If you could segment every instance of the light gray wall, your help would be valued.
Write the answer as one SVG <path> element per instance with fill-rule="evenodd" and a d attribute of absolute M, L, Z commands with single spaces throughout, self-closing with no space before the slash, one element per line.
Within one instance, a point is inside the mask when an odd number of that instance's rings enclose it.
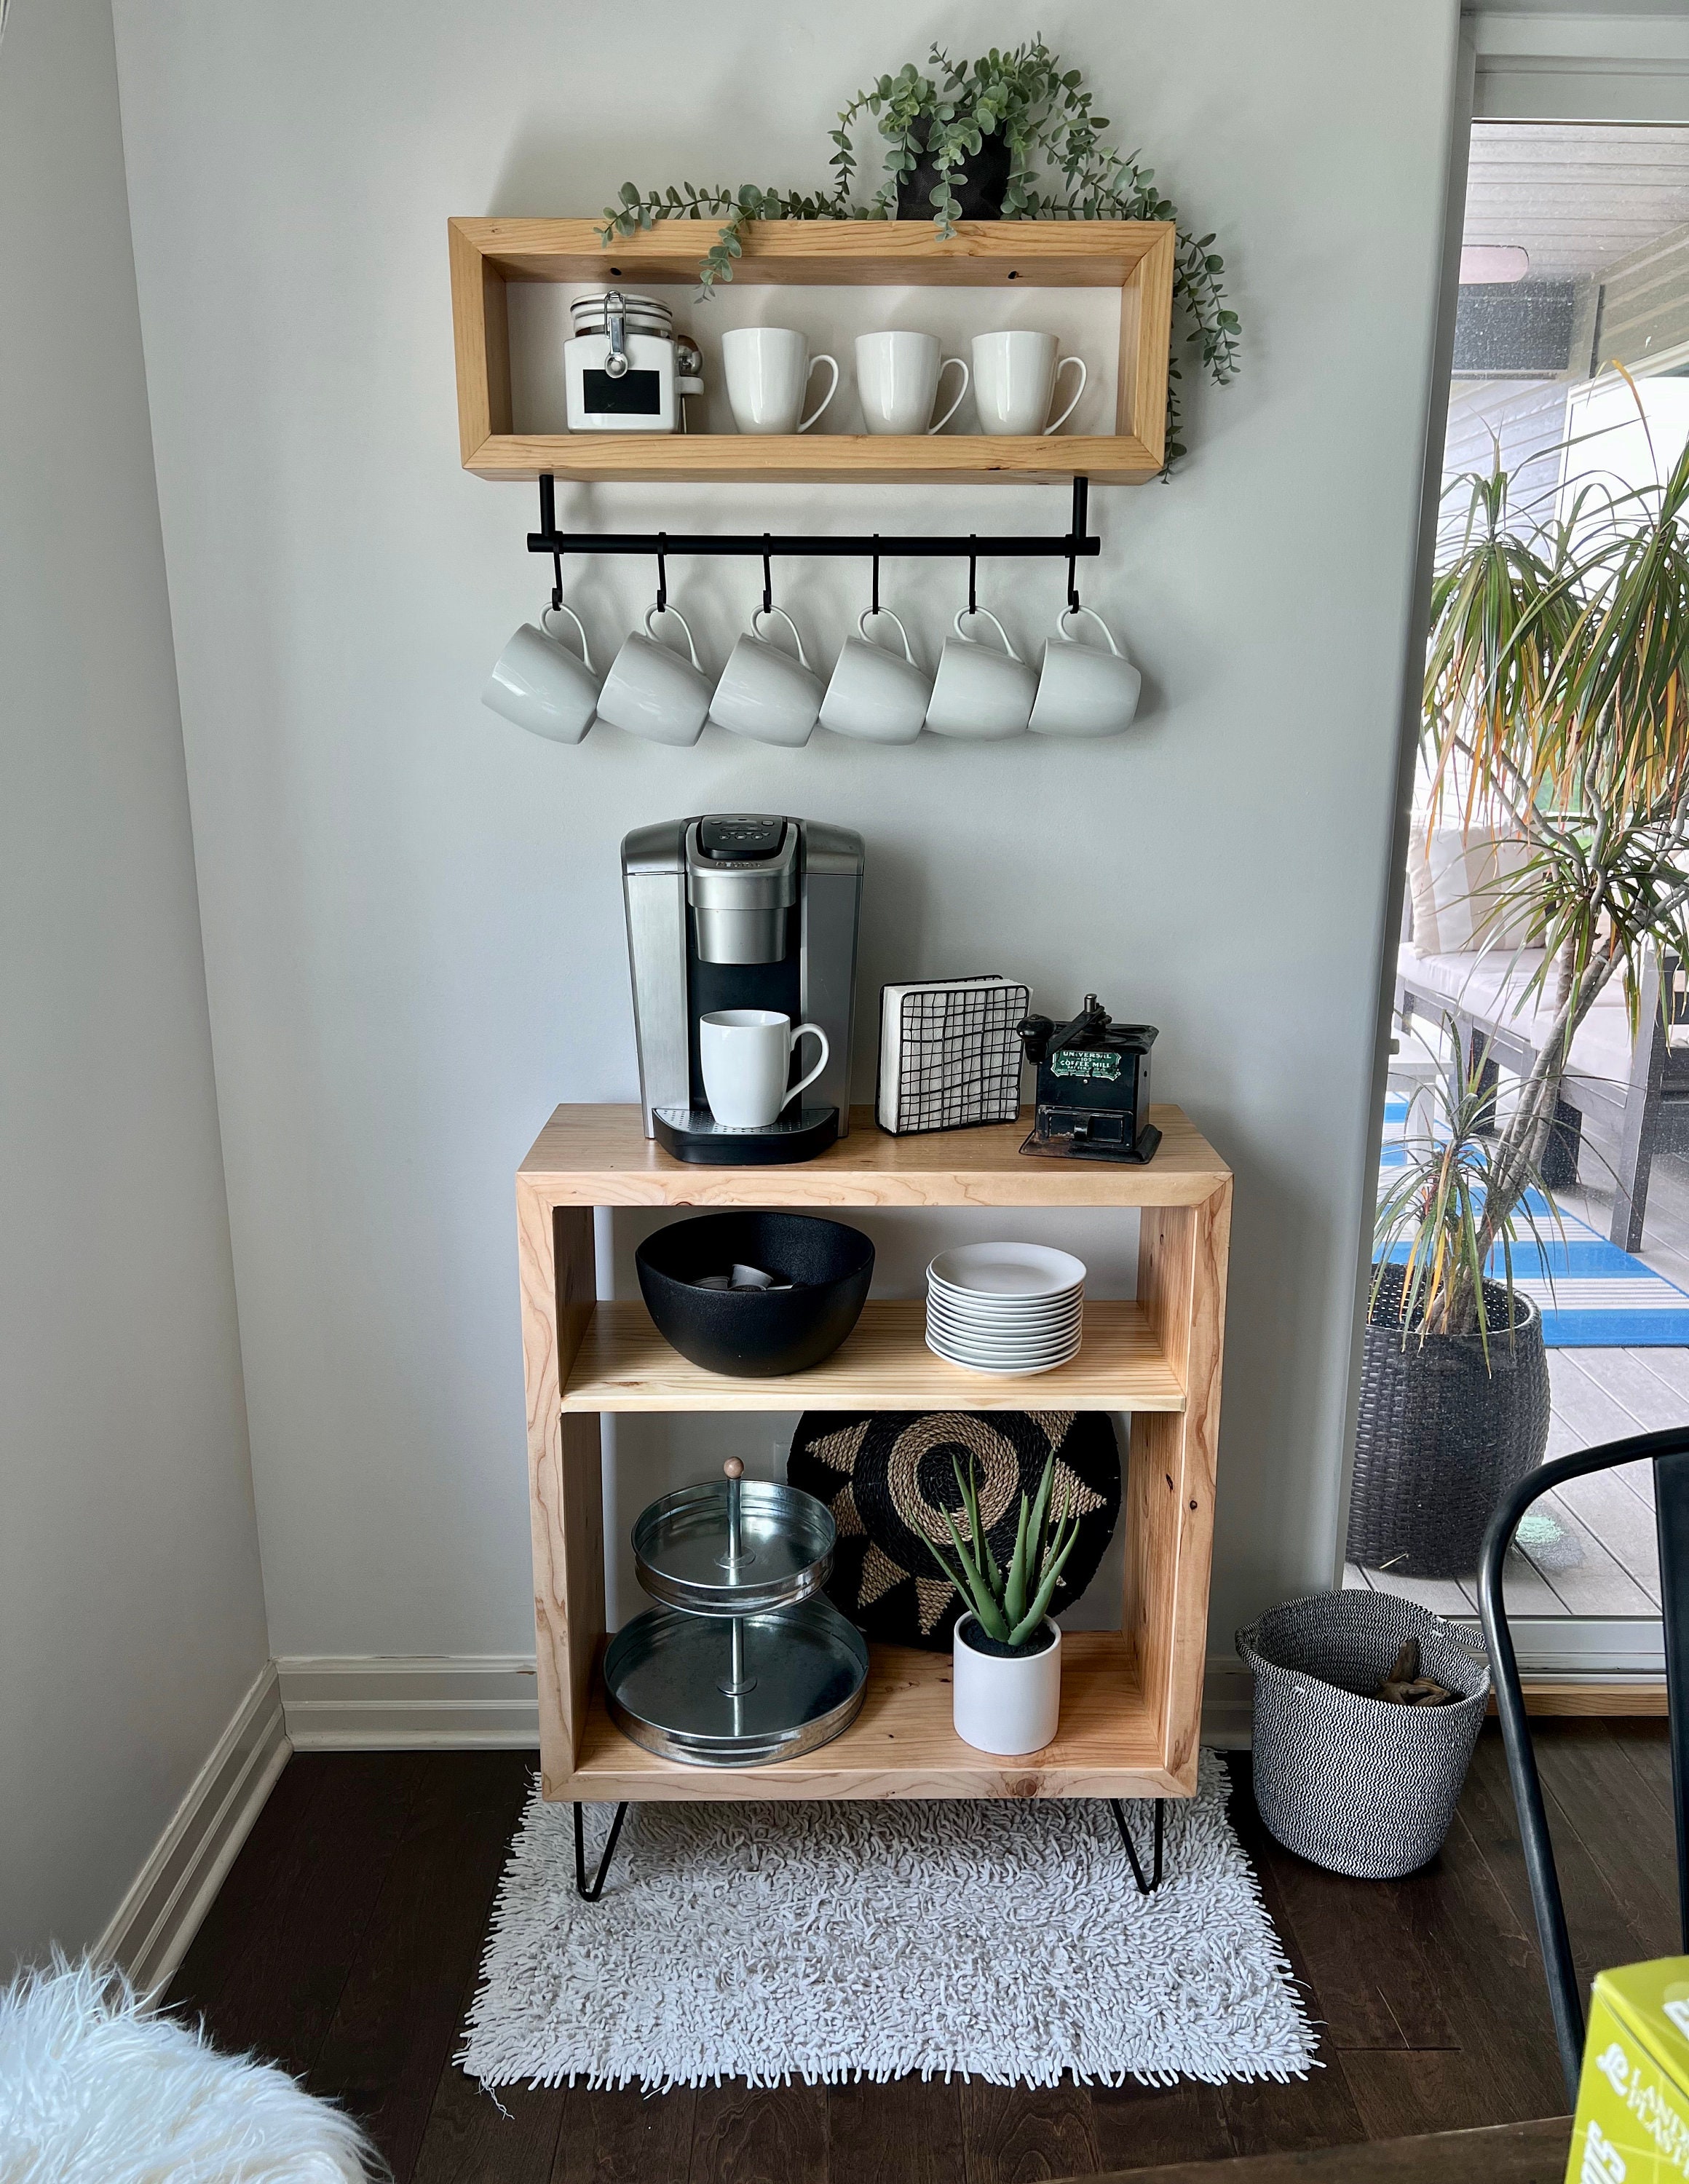
<path fill-rule="evenodd" d="M 127 218 L 111 20 L 107 0 L 15 0 L 0 48 L 0 1981 L 17 1953 L 97 1937 L 267 1656 L 183 758 Z"/>
<path fill-rule="evenodd" d="M 1197 223 L 1221 231 L 1247 337 L 1242 382 L 1213 396 L 1186 363 L 1194 459 L 1173 486 L 1093 493 L 1106 554 L 1086 588 L 1118 621 L 1146 672 L 1141 723 L 1118 744 L 756 748 L 716 733 L 678 755 L 599 730 L 574 751 L 528 739 L 479 706 L 479 687 L 510 628 L 541 603 L 532 488 L 481 482 L 458 469 L 444 226 L 453 213 L 592 213 L 623 180 L 825 178 L 825 127 L 850 88 L 945 34 L 962 49 L 1032 32 L 1031 10 L 867 0 L 846 11 L 656 0 L 622 11 L 551 0 L 116 3 L 126 148 L 165 540 L 170 555 L 270 1626 L 277 1652 L 514 1652 L 532 1646 L 510 1173 L 554 1101 L 632 1098 L 637 1085 L 616 869 L 619 837 L 649 820 L 711 808 L 784 808 L 860 827 L 869 845 L 862 981 L 987 967 L 1028 976 L 1046 1009 L 1096 989 L 1118 1013 L 1158 1022 L 1157 1090 L 1186 1104 L 1238 1170 L 1214 1630 L 1332 1573 L 1395 755 L 1425 414 L 1456 22 L 1454 6 L 1155 0 L 1041 8 L 1040 22 Z M 1034 488 L 833 488 L 571 491 L 562 506 L 581 526 L 1056 527 L 1066 499 Z M 676 570 L 706 655 L 717 664 L 752 595 L 749 571 Z M 610 645 L 648 599 L 649 570 L 600 563 L 570 582 L 597 643 Z M 830 661 L 861 577 L 822 566 L 783 571 L 785 590 Z M 1035 641 L 1060 602 L 1056 570 L 993 579 L 1013 632 Z M 928 652 L 957 600 L 954 571 L 898 575 Z"/>

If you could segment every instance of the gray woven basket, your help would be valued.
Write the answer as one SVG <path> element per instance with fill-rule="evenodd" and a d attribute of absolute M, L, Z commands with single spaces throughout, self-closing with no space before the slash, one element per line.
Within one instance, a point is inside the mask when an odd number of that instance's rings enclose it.
<path fill-rule="evenodd" d="M 1476 1641 L 1417 1603 L 1370 1591 L 1336 1591 L 1286 1603 L 1236 1635 L 1237 1649 L 1254 1674 L 1254 1790 L 1262 1819 L 1278 1842 L 1328 1870 L 1359 1878 L 1391 1879 L 1418 1870 L 1435 1855 L 1448 1830 L 1484 1716 L 1491 1683 L 1487 1658 Z M 1408 1636 L 1418 1637 L 1423 1672 L 1465 1696 L 1448 1704 L 1424 1708 L 1371 1698 Z"/>

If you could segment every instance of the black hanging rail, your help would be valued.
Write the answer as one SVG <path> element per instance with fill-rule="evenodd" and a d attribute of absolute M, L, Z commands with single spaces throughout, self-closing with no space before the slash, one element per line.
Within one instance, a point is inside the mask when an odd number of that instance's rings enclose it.
<path fill-rule="evenodd" d="M 528 535 L 528 551 L 556 557 L 566 554 L 805 556 L 822 558 L 1045 558 L 1072 560 L 1098 555 L 1101 539 L 1086 535 L 1088 478 L 1073 477 L 1072 526 L 1068 533 L 1058 535 L 976 536 L 803 534 L 723 534 L 560 532 L 556 528 L 554 476 L 544 473 L 539 478 L 541 529 Z"/>

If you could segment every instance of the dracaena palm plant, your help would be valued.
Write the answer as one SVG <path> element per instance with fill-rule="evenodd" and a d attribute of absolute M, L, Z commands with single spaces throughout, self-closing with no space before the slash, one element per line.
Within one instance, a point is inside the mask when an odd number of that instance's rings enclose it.
<path fill-rule="evenodd" d="M 1444 1313 L 1448 1332 L 1474 1332 L 1481 1318 L 1476 1275 L 1541 1171 L 1575 1034 L 1605 988 L 1619 979 L 1635 1037 L 1648 953 L 1689 961 L 1689 443 L 1649 483 L 1614 492 L 1586 488 L 1563 515 L 1542 522 L 1514 510 L 1507 474 L 1472 478 L 1470 515 L 1435 575 L 1421 732 L 1435 812 L 1452 805 L 1463 823 L 1497 827 L 1525 845 L 1515 872 L 1486 894 L 1486 922 L 1497 931 L 1524 916 L 1540 928 L 1544 956 L 1525 989 L 1548 1020 L 1509 1118 L 1489 1153 L 1470 1252 L 1452 1278 Z"/>
<path fill-rule="evenodd" d="M 1469 1331 L 1452 1323 L 1485 1279 L 1506 1297 L 1504 1324 L 1492 1329 L 1489 1311 L 1476 1315 L 1476 1331 L 1487 1364 L 1492 1333 L 1511 1340 L 1519 1323 L 1513 1248 L 1523 1232 L 1541 1247 L 1546 1229 L 1559 1230 L 1559 1216 L 1539 1170 L 1532 1167 L 1518 1203 L 1502 1217 L 1488 1246 L 1484 1239 L 1494 1154 L 1486 1137 L 1495 1102 L 1494 1087 L 1463 1049 L 1453 1017 L 1445 1017 L 1438 1077 L 1415 1095 L 1400 1167 L 1393 1169 L 1376 1212 L 1370 1310 L 1375 1323 L 1388 1286 L 1403 1344 L 1430 1335 Z M 1390 1278 L 1399 1270 L 1399 1292 Z"/>
<path fill-rule="evenodd" d="M 987 1637 L 1013 1648 L 1026 1645 L 1037 1634 L 1047 1613 L 1057 1580 L 1078 1536 L 1079 1513 L 1068 1505 L 1056 1510 L 1051 1502 L 1055 1459 L 1051 1451 L 1033 1502 L 1022 1494 L 1015 1544 L 1006 1568 L 999 1564 L 981 1517 L 976 1471 L 971 1460 L 967 1479 L 952 1458 L 968 1534 L 965 1540 L 949 1510 L 944 1513 L 958 1567 L 953 1568 L 936 1544 L 928 1542 L 935 1561 L 971 1610 Z"/>

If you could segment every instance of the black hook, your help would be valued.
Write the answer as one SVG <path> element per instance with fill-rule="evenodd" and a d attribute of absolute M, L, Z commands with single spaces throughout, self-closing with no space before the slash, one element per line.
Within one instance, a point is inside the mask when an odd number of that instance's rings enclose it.
<path fill-rule="evenodd" d="M 1067 565 L 1067 602 L 1069 613 L 1078 613 L 1080 610 L 1080 601 L 1077 588 L 1076 575 L 1076 554 L 1070 554 Z"/>
<path fill-rule="evenodd" d="M 977 613 L 977 593 L 976 589 L 977 557 L 971 552 L 968 557 L 968 594 L 967 614 L 971 616 Z"/>
<path fill-rule="evenodd" d="M 872 559 L 872 603 L 871 612 L 873 616 L 878 616 L 880 611 L 879 585 L 880 558 L 877 550 Z M 879 534 L 876 533 L 872 535 L 878 543 Z"/>
<path fill-rule="evenodd" d="M 763 593 L 761 611 L 766 614 L 772 611 L 773 604 L 772 589 L 771 560 L 769 554 L 766 550 L 762 557 L 763 569 Z M 764 533 L 765 539 L 770 535 Z"/>
<path fill-rule="evenodd" d="M 666 568 L 666 554 L 660 545 L 656 557 L 658 577 L 656 603 L 655 611 L 660 615 L 667 610 L 667 590 Z M 660 539 L 666 534 L 659 533 Z"/>
<path fill-rule="evenodd" d="M 556 611 L 561 608 L 563 601 L 562 568 L 562 556 L 560 553 L 554 554 L 554 584 L 550 604 L 552 610 Z"/>

